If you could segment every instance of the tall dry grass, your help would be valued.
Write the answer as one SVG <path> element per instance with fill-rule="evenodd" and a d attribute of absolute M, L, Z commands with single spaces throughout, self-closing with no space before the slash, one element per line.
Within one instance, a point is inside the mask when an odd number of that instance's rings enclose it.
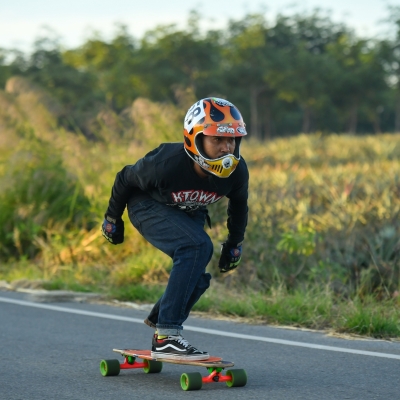
<path fill-rule="evenodd" d="M 216 273 L 219 244 L 226 236 L 226 199 L 209 207 L 214 226 L 209 233 L 215 243 L 215 254 L 209 268 L 224 287 L 246 287 L 264 291 L 279 285 L 292 289 L 300 288 L 306 283 L 329 285 L 334 292 L 346 296 L 356 293 L 361 296 L 374 293 L 382 297 L 391 297 L 399 287 L 399 223 L 400 135 L 358 136 L 313 134 L 261 143 L 244 138 L 242 152 L 250 168 L 249 219 L 242 264 L 235 273 L 222 276 Z M 41 275 L 49 279 L 67 275 L 87 285 L 100 281 L 112 285 L 166 282 L 171 261 L 150 245 L 127 223 L 126 239 L 123 245 L 111 246 L 101 238 L 100 226 L 116 173 L 125 165 L 133 163 L 160 142 L 182 140 L 181 128 L 182 110 L 170 104 L 157 104 L 141 98 L 119 116 L 105 110 L 99 117 L 103 122 L 95 139 L 88 140 L 79 132 L 69 132 L 57 127 L 54 114 L 44 108 L 43 94 L 24 86 L 25 92 L 16 89 L 0 93 L 1 110 L 0 171 L 1 242 L 0 253 L 2 264 L 0 273 L 7 279 L 17 276 L 15 265 L 24 265 L 19 274 Z"/>

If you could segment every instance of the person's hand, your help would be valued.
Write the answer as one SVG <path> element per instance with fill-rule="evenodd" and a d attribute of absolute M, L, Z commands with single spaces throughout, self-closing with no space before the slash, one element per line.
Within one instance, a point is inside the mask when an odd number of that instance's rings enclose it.
<path fill-rule="evenodd" d="M 106 215 L 101 228 L 103 236 L 111 243 L 115 245 L 118 244 L 123 243 L 124 239 L 124 221 L 120 218 L 116 218 Z"/>
<path fill-rule="evenodd" d="M 238 266 L 241 260 L 242 250 L 242 243 L 234 243 L 226 242 L 221 244 L 221 254 L 218 265 L 221 273 L 224 273 L 234 269 Z"/>

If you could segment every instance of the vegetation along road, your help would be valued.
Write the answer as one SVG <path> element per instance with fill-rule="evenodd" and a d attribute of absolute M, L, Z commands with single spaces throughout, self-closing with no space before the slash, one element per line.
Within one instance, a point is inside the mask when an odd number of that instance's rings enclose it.
<path fill-rule="evenodd" d="M 145 374 L 142 370 L 122 371 L 118 377 L 102 377 L 99 370 L 100 359 L 118 358 L 112 348 L 149 348 L 152 330 L 141 322 L 147 311 L 130 309 L 104 304 L 80 303 L 45 303 L 33 302 L 26 294 L 3 291 L 0 295 L 0 318 L 2 322 L 0 331 L 2 371 L 0 378 L 1 398 L 6 400 L 23 399 L 35 400 L 48 398 L 69 399 L 149 398 L 178 399 L 188 395 L 180 389 L 180 375 L 184 372 L 206 372 L 199 368 L 166 364 L 160 374 Z M 385 399 L 398 398 L 398 378 L 400 370 L 400 343 L 376 340 L 348 340 L 332 337 L 316 332 L 283 329 L 192 317 L 186 326 L 186 337 L 211 353 L 235 362 L 235 367 L 246 369 L 248 376 L 247 386 L 239 388 L 228 388 L 225 383 L 205 384 L 199 392 L 191 392 L 191 398 L 200 398 L 209 394 L 218 399 Z"/>

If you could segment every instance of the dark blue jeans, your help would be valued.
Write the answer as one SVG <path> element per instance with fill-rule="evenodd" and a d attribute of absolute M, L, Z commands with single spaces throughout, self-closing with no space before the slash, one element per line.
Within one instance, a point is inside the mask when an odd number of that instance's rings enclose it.
<path fill-rule="evenodd" d="M 211 275 L 204 271 L 213 254 L 213 245 L 210 238 L 204 230 L 207 210 L 201 209 L 188 213 L 173 207 L 162 204 L 152 199 L 148 199 L 128 207 L 129 218 L 134 226 L 143 236 L 146 240 L 172 258 L 173 264 L 166 290 L 150 312 L 149 320 L 156 324 L 158 333 L 162 335 L 178 335 L 183 328 L 182 324 L 187 318 L 193 306 L 210 285 Z"/>

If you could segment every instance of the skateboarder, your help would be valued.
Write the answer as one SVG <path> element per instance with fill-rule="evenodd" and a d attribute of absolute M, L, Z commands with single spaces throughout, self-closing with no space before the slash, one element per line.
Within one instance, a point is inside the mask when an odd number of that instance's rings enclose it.
<path fill-rule="evenodd" d="M 248 211 L 248 170 L 244 159 L 240 157 L 241 138 L 247 134 L 241 113 L 231 102 L 217 98 L 205 98 L 195 103 L 188 111 L 184 120 L 184 143 L 164 143 L 133 164 L 125 166 L 116 176 L 102 228 L 103 236 L 112 244 L 122 243 L 124 239 L 124 223 L 121 218 L 126 206 L 130 221 L 146 240 L 172 258 L 173 266 L 166 289 L 144 322 L 156 330 L 152 343 L 152 355 L 156 357 L 192 360 L 203 360 L 209 357 L 208 353 L 191 346 L 180 334 L 192 308 L 209 286 L 211 275 L 205 270 L 213 254 L 213 243 L 204 228 L 206 222 L 211 226 L 206 206 L 226 196 L 229 200 L 227 212 L 227 240 L 222 244 L 218 267 L 222 273 L 233 270 L 240 263 Z"/>

